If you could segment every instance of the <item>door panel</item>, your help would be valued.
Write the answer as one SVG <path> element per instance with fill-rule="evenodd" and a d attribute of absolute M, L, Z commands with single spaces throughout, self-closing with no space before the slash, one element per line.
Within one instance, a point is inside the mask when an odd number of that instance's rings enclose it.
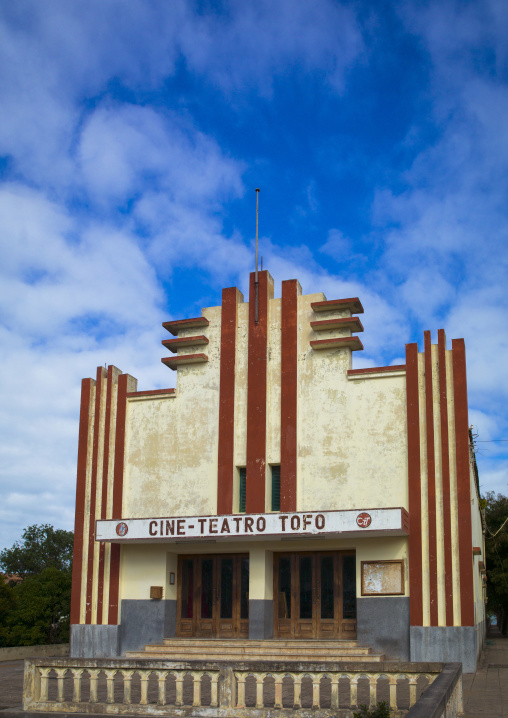
<path fill-rule="evenodd" d="M 356 638 L 356 562 L 355 555 L 351 553 L 328 552 L 310 553 L 281 554 L 275 555 L 274 578 L 274 624 L 276 636 L 282 638 Z"/>
<path fill-rule="evenodd" d="M 215 635 L 216 627 L 215 593 L 216 577 L 216 561 L 214 557 L 201 558 L 199 605 L 199 616 L 197 628 L 198 635 L 205 637 L 210 637 Z"/>
<path fill-rule="evenodd" d="M 249 626 L 248 622 L 249 580 L 249 557 L 242 555 L 208 555 L 189 558 L 179 556 L 177 616 L 177 636 L 188 637 L 248 637 Z"/>
<path fill-rule="evenodd" d="M 315 570 L 315 556 L 303 554 L 296 557 L 296 573 L 295 571 L 297 602 L 297 619 L 295 623 L 295 637 L 300 638 L 312 638 L 315 634 L 316 613 L 315 608 L 316 601 Z"/>
<path fill-rule="evenodd" d="M 352 636 L 356 637 L 357 626 L 356 605 L 356 559 L 354 555 L 342 555 L 342 581 L 341 604 L 341 631 L 345 639 Z"/>
<path fill-rule="evenodd" d="M 337 636 L 338 620 L 337 593 L 338 595 L 337 556 L 331 554 L 329 555 L 319 555 L 316 557 L 317 565 L 317 579 L 318 583 L 317 594 L 317 637 L 322 638 L 333 638 Z"/>
<path fill-rule="evenodd" d="M 218 586 L 219 600 L 218 610 L 219 614 L 219 626 L 218 635 L 231 638 L 235 635 L 233 616 L 234 601 L 236 585 L 233 562 L 235 560 L 231 557 L 226 558 L 218 558 L 217 561 L 219 565 L 219 582 Z"/>
<path fill-rule="evenodd" d="M 195 563 L 194 559 L 184 559 L 180 561 L 179 571 L 180 579 L 179 583 L 180 589 L 178 593 L 177 614 L 179 618 L 178 623 L 179 628 L 178 635 L 185 637 L 189 637 L 193 635 L 194 627 L 194 589 L 195 585 L 194 576 L 194 567 Z"/>

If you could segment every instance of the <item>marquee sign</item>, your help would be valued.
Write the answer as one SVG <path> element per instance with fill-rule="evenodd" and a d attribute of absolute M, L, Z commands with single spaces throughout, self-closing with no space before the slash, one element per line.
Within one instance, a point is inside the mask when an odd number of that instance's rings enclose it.
<path fill-rule="evenodd" d="M 173 542 L 205 539 L 209 540 L 246 539 L 257 537 L 271 537 L 275 538 L 317 536 L 330 537 L 334 535 L 405 535 L 409 533 L 409 516 L 405 508 L 399 508 L 335 511 L 223 515 L 213 516 L 136 518 L 117 520 L 100 520 L 96 522 L 96 540 L 120 542 L 133 541 L 156 541 Z"/>

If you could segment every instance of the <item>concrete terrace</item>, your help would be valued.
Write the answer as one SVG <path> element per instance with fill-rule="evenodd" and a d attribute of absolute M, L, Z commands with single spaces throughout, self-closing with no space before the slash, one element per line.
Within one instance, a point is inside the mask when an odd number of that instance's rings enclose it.
<path fill-rule="evenodd" d="M 500 638 L 497 634 L 490 637 L 481 658 L 478 670 L 475 674 L 465 675 L 463 679 L 464 703 L 464 718 L 476 718 L 483 716 L 491 718 L 508 718 L 508 638 Z M 0 662 L 0 718 L 21 718 L 24 714 L 22 707 L 23 673 L 24 661 L 18 660 Z"/>

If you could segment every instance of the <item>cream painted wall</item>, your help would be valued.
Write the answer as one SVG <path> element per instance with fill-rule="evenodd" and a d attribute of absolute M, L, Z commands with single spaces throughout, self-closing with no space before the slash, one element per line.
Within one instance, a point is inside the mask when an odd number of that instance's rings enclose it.
<path fill-rule="evenodd" d="M 350 311 L 314 313 L 311 307 L 312 302 L 321 300 L 321 295 L 306 295 L 299 298 L 299 335 L 298 358 L 299 408 L 298 421 L 298 510 L 337 509 L 407 506 L 407 458 L 405 376 L 386 376 L 349 381 L 347 375 L 352 359 L 350 349 L 312 350 L 310 340 L 327 338 L 327 332 L 313 332 L 310 321 L 351 315 Z M 351 336 L 350 330 L 334 331 L 333 336 Z"/>
<path fill-rule="evenodd" d="M 206 363 L 179 367 L 177 392 L 174 397 L 148 397 L 146 401 L 128 400 L 123 508 L 123 516 L 134 517 L 184 515 L 207 515 L 216 513 L 217 499 L 217 467 L 221 307 L 203 309 L 203 314 L 211 322 L 206 331 L 210 343 L 204 350 L 210 360 Z M 187 353 L 201 353 L 203 347 L 187 347 L 179 351 Z M 188 329 L 179 333 L 179 337 L 194 334 L 196 330 Z"/>
<path fill-rule="evenodd" d="M 474 582 L 475 616 L 475 622 L 479 623 L 485 620 L 485 605 L 483 595 L 482 575 L 479 568 L 479 562 L 485 563 L 485 548 L 483 528 L 479 505 L 479 498 L 477 490 L 472 466 L 471 465 L 470 476 L 471 504 L 472 526 L 472 539 L 473 547 L 480 547 L 482 552 L 480 556 L 473 556 L 474 566 L 473 574 Z"/>
<path fill-rule="evenodd" d="M 234 461 L 235 467 L 246 467 L 247 415 L 247 385 L 248 363 L 248 314 L 249 304 L 244 302 L 238 305 L 235 365 L 235 398 L 234 415 L 235 419 L 234 436 Z M 235 468 L 234 511 L 238 511 L 239 505 L 239 474 Z"/>
<path fill-rule="evenodd" d="M 328 332 L 314 333 L 309 323 L 317 318 L 310 305 L 325 298 L 320 294 L 298 296 L 298 496 L 298 510 L 407 506 L 407 488 L 405 382 L 404 376 L 385 376 L 348 382 L 347 370 L 351 365 L 351 351 L 347 349 L 313 351 L 309 340 L 327 337 Z M 210 338 L 208 347 L 185 348 L 178 351 L 187 353 L 206 351 L 209 363 L 179 367 L 176 395 L 128 400 L 123 515 L 129 517 L 213 514 L 216 510 L 221 307 L 202 310 L 211 323 L 204 333 Z M 281 299 L 269 301 L 267 371 L 266 511 L 271 509 L 271 464 L 280 464 L 280 405 Z M 248 336 L 248 302 L 238 304 L 235 388 L 235 467 L 246 466 Z M 319 319 L 350 315 L 350 311 L 319 314 Z M 235 509 L 238 502 L 238 473 L 235 469 Z M 193 335 L 195 329 L 180 331 L 179 336 Z M 351 335 L 350 329 L 332 334 Z"/>
<path fill-rule="evenodd" d="M 164 586 L 164 598 L 166 598 L 167 576 L 167 557 L 168 549 L 167 545 L 157 544 L 144 545 L 138 544 L 122 545 L 120 568 L 120 600 L 130 599 L 137 600 L 150 600 L 150 586 Z"/>
<path fill-rule="evenodd" d="M 268 325 L 267 339 L 268 343 L 267 360 L 267 387 L 266 418 L 266 460 L 265 511 L 271 511 L 271 465 L 280 465 L 280 441 L 281 437 L 280 428 L 281 406 L 281 299 L 274 299 L 269 302 Z"/>

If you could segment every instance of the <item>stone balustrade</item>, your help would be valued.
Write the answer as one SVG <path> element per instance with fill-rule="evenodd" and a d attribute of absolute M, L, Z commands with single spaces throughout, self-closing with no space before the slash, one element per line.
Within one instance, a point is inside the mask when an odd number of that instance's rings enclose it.
<path fill-rule="evenodd" d="M 295 718 L 311 718 L 352 717 L 354 709 L 363 703 L 374 707 L 381 700 L 388 700 L 394 718 L 406 715 L 409 709 L 417 703 L 420 696 L 440 674 L 444 664 L 390 663 L 311 664 L 263 662 L 238 663 L 193 661 L 182 663 L 168 661 L 105 659 L 56 659 L 36 658 L 25 661 L 24 710 L 31 711 L 150 715 L 199 716 L 247 718 L 283 715 L 290 709 Z"/>

